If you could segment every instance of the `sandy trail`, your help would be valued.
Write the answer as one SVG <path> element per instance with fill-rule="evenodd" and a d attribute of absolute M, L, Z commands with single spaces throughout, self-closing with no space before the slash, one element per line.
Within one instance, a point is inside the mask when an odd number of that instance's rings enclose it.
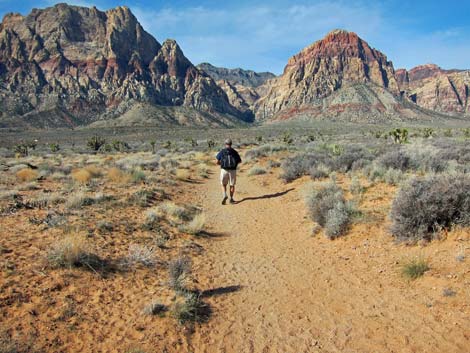
<path fill-rule="evenodd" d="M 222 206 L 217 169 L 206 184 L 200 185 L 199 197 L 207 215 L 210 231 L 218 235 L 206 240 L 206 253 L 196 268 L 200 286 L 221 293 L 207 298 L 215 311 L 210 321 L 197 329 L 189 344 L 195 352 L 451 352 L 465 352 L 470 338 L 464 334 L 469 322 L 467 316 L 445 318 L 426 307 L 426 299 L 406 290 L 408 284 L 389 272 L 392 262 L 387 254 L 394 245 L 368 245 L 360 239 L 330 241 L 321 237 L 311 237 L 312 223 L 306 216 L 304 203 L 300 195 L 301 183 L 283 184 L 274 176 L 248 177 L 243 167 L 238 180 L 237 204 Z"/>

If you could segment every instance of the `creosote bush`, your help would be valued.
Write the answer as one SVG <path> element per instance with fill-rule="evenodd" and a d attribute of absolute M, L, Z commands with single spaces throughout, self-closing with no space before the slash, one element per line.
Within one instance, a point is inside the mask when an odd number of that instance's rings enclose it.
<path fill-rule="evenodd" d="M 451 228 L 454 225 L 470 226 L 470 176 L 465 174 L 457 175 L 442 175 L 429 176 L 423 179 L 414 178 L 400 189 L 396 197 L 393 202 L 390 215 L 392 221 L 391 232 L 397 239 L 415 241 L 420 239 L 431 240 L 439 230 Z"/>

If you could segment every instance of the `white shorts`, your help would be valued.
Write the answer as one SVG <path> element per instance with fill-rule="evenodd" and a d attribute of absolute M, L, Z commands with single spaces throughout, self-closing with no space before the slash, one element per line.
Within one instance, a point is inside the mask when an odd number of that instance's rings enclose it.
<path fill-rule="evenodd" d="M 236 182 L 236 170 L 229 170 L 221 169 L 220 180 L 222 185 L 227 185 L 229 181 L 230 182 L 230 186 L 234 186 Z"/>

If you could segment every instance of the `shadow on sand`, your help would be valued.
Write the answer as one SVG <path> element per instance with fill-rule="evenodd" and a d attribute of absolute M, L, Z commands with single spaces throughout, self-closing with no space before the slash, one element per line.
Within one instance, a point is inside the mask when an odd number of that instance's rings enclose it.
<path fill-rule="evenodd" d="M 238 285 L 234 285 L 232 286 L 220 287 L 212 289 L 201 291 L 200 294 L 201 297 L 209 297 L 226 294 L 233 293 L 238 291 L 242 289 L 242 286 Z"/>
<path fill-rule="evenodd" d="M 252 197 L 246 197 L 236 202 L 236 204 L 238 204 L 247 201 L 251 201 L 263 199 L 269 199 L 274 198 L 281 197 L 285 195 L 291 191 L 295 190 L 295 188 L 290 188 L 292 189 L 285 190 L 285 191 L 272 194 L 268 194 L 260 196 Z"/>

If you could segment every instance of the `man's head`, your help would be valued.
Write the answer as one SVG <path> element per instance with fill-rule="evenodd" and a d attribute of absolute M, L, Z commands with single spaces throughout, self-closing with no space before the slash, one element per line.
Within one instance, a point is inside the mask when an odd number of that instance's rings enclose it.
<path fill-rule="evenodd" d="M 232 140 L 230 138 L 226 138 L 228 139 L 225 139 L 225 146 L 227 147 L 231 147 L 232 145 Z"/>

